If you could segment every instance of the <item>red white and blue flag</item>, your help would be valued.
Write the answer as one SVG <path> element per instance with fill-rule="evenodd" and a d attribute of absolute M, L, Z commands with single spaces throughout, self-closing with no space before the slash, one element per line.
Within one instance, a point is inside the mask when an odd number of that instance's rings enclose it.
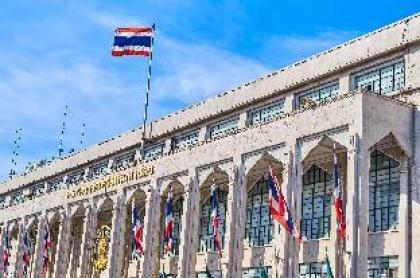
<path fill-rule="evenodd" d="M 143 225 L 140 218 L 139 212 L 135 205 L 134 201 L 133 200 L 132 209 L 132 218 L 133 236 L 133 240 L 135 247 L 135 249 L 136 253 L 140 254 L 144 254 L 143 239 Z"/>
<path fill-rule="evenodd" d="M 295 225 L 291 214 L 286 201 L 282 193 L 280 185 L 276 176 L 274 170 L 270 164 L 269 169 L 270 175 L 267 184 L 269 192 L 269 209 L 270 213 L 275 220 L 287 231 L 295 238 L 300 241 L 302 239 L 302 235 Z"/>
<path fill-rule="evenodd" d="M 10 238 L 9 225 L 7 225 L 7 226 L 4 237 L 4 241 L 3 260 L 3 277 L 8 277 L 9 255 L 10 257 L 9 249 L 10 251 Z"/>
<path fill-rule="evenodd" d="M 334 192 L 334 204 L 336 213 L 338 238 L 344 240 L 346 235 L 346 221 L 344 212 L 343 207 L 343 202 L 340 189 L 339 172 L 338 165 L 338 161 L 336 151 L 336 146 L 334 142 L 333 149 L 334 163 L 333 170 Z"/>
<path fill-rule="evenodd" d="M 28 274 L 28 270 L 30 262 L 30 242 L 28 232 L 27 230 L 24 231 L 23 242 L 23 253 L 22 257 L 23 261 L 23 273 L 24 275 Z"/>
<path fill-rule="evenodd" d="M 220 245 L 219 234 L 219 227 L 218 206 L 217 192 L 218 192 L 216 185 L 212 185 L 211 188 L 211 193 L 210 197 L 211 207 L 212 211 L 211 212 L 212 217 L 213 233 L 213 238 L 215 247 L 220 257 L 221 255 L 222 257 L 221 243 Z"/>
<path fill-rule="evenodd" d="M 112 49 L 112 55 L 117 57 L 127 55 L 143 56 L 146 57 L 150 56 L 152 49 L 152 45 L 154 26 L 150 27 L 142 28 L 134 27 L 122 28 L 118 28 L 115 30 L 114 41 Z"/>
<path fill-rule="evenodd" d="M 44 271 L 47 271 L 49 266 L 50 259 L 51 243 L 50 230 L 48 221 L 46 221 L 44 227 L 43 239 L 42 254 L 42 260 L 43 264 L 42 266 Z"/>
<path fill-rule="evenodd" d="M 171 189 L 169 189 L 166 202 L 165 217 L 165 222 L 164 237 L 166 246 L 166 250 L 167 252 L 171 252 L 172 244 L 172 235 L 173 223 L 172 204 L 172 200 Z"/>

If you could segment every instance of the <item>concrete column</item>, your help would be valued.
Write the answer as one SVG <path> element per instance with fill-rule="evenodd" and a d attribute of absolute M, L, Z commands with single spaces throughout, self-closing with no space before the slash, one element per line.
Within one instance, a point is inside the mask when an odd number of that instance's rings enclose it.
<path fill-rule="evenodd" d="M 288 171 L 290 171 L 288 184 L 287 189 L 283 191 L 288 205 L 294 221 L 294 225 L 300 226 L 301 212 L 302 180 L 303 173 L 301 159 L 301 146 L 298 141 L 295 145 L 294 150 L 289 150 L 288 154 L 289 160 L 289 165 Z M 285 249 L 286 247 L 288 251 L 288 254 L 286 254 L 287 268 L 287 277 L 293 278 L 298 277 L 299 259 L 299 248 L 301 247 L 291 235 L 287 232 L 286 237 Z M 293 146 L 293 144 L 289 142 L 288 146 Z"/>
<path fill-rule="evenodd" d="M 346 277 L 357 277 L 357 269 L 358 237 L 358 224 L 359 204 L 358 195 L 359 189 L 359 179 L 357 178 L 359 174 L 359 166 L 358 151 L 359 143 L 358 134 L 355 134 L 349 137 L 352 145 L 347 152 L 347 185 L 346 220 L 347 231 L 346 242 L 346 250 L 345 261 L 346 267 L 345 269 Z"/>
<path fill-rule="evenodd" d="M 23 259 L 22 261 L 23 256 L 22 251 L 23 245 L 23 241 L 24 233 L 26 228 L 26 224 L 24 219 L 23 219 L 19 221 L 18 236 L 18 240 L 17 249 L 15 250 L 16 258 L 16 259 L 14 267 L 14 277 L 19 278 L 23 276 Z"/>
<path fill-rule="evenodd" d="M 359 191 L 358 189 L 359 197 L 358 195 L 359 203 L 359 212 L 358 217 L 359 221 L 358 230 L 358 238 L 357 271 L 357 277 L 363 276 L 367 276 L 367 263 L 369 248 L 368 242 L 368 238 L 369 204 L 369 181 L 370 159 L 370 152 L 366 146 L 362 147 L 362 145 L 359 154 L 359 175 L 355 177 L 359 177 Z"/>
<path fill-rule="evenodd" d="M 398 273 L 399 277 L 409 277 L 410 269 L 410 263 L 409 258 L 412 246 L 408 244 L 410 243 L 409 236 L 411 228 L 409 224 L 409 215 L 408 206 L 411 201 L 409 198 L 409 190 L 412 190 L 409 187 L 408 163 L 407 159 L 400 162 L 400 199 L 399 206 L 398 225 L 399 235 L 398 265 Z"/>
<path fill-rule="evenodd" d="M 191 252 L 197 252 L 198 248 L 198 243 L 196 239 L 197 232 L 199 228 L 199 224 L 197 220 L 199 216 L 200 204 L 199 206 L 200 196 L 200 192 L 197 179 L 195 178 L 190 180 L 190 182 L 184 195 L 183 212 L 182 220 L 181 241 L 179 249 L 180 249 L 178 265 L 178 277 L 192 277 L 196 276 L 193 273 L 195 264 L 191 260 Z"/>
<path fill-rule="evenodd" d="M 88 205 L 85 209 L 84 218 L 82 228 L 82 240 L 80 248 L 80 252 L 77 253 L 79 254 L 74 254 L 77 250 L 73 244 L 72 248 L 68 267 L 67 272 L 67 277 L 79 277 L 82 272 L 82 263 L 83 259 L 87 240 L 88 242 L 89 232 L 88 233 L 90 224 L 91 225 L 90 221 L 91 209 L 92 211 L 91 205 Z"/>
<path fill-rule="evenodd" d="M 151 277 L 156 277 L 159 270 L 160 248 L 161 244 L 160 237 L 162 233 L 161 228 L 161 213 L 162 215 L 161 208 L 161 196 L 159 192 L 159 189 L 156 185 L 154 194 L 152 194 L 149 202 L 151 207 L 153 217 L 149 220 L 150 224 L 150 234 L 149 231 L 147 237 L 150 241 L 147 246 L 152 246 L 149 248 L 151 252 L 150 261 L 148 265 L 150 268 Z"/>
<path fill-rule="evenodd" d="M 288 268 L 287 262 L 289 253 L 288 247 L 289 245 L 289 241 L 287 232 L 274 220 L 275 235 L 274 233 L 274 242 L 273 246 L 274 250 L 274 254 L 273 276 L 271 277 L 275 278 L 286 277 Z M 287 192 L 287 189 L 292 187 L 293 180 L 293 164 L 289 163 L 294 161 L 290 161 L 284 165 L 284 169 L 282 175 L 283 181 L 281 185 L 282 192 Z"/>
<path fill-rule="evenodd" d="M 112 208 L 113 213 L 111 229 L 110 233 L 111 239 L 110 237 L 109 247 L 107 269 L 99 276 L 104 277 L 119 277 L 118 267 L 122 264 L 120 262 L 119 251 L 120 241 L 124 241 L 124 237 L 121 237 L 121 232 L 125 223 L 122 222 L 123 215 L 126 211 L 125 202 L 125 196 L 120 193 L 118 197 L 117 195 L 117 199 Z"/>
<path fill-rule="evenodd" d="M 54 265 L 54 269 L 53 276 L 57 278 L 64 277 L 66 272 L 66 263 L 68 262 L 67 257 L 68 259 L 70 249 L 71 221 L 71 217 L 67 211 L 64 210 L 60 212 L 60 222 L 58 239 L 56 255 L 56 261 Z"/>
<path fill-rule="evenodd" d="M 94 251 L 94 247 L 97 229 L 97 218 L 98 214 L 97 207 L 92 204 L 89 209 L 89 222 L 85 223 L 84 240 L 82 243 L 81 254 L 82 261 L 81 262 L 81 267 L 78 268 L 78 278 L 85 277 L 89 277 L 93 270 L 92 265 L 92 260 Z"/>
<path fill-rule="evenodd" d="M 35 251 L 33 257 L 34 255 L 34 263 L 31 277 L 37 278 L 42 276 L 43 269 L 42 268 L 43 242 L 43 229 L 45 221 L 45 217 L 47 217 L 43 214 L 39 216 L 38 220 L 37 233 L 35 245 L 34 249 Z"/>
<path fill-rule="evenodd" d="M 8 223 L 3 223 L 2 227 L 1 225 L 0 243 L 0 277 L 4 277 L 4 255 L 3 257 L 5 246 L 5 238 L 8 231 L 7 228 Z"/>
<path fill-rule="evenodd" d="M 238 183 L 238 167 L 235 166 L 233 170 L 234 174 L 230 173 L 229 176 L 231 180 L 229 182 L 229 188 L 227 199 L 227 210 L 225 220 L 226 221 L 225 226 L 227 227 L 225 233 L 225 244 L 223 248 L 224 252 L 222 260 L 222 264 L 221 268 L 223 277 L 227 278 L 229 277 L 233 277 L 234 270 L 233 265 L 236 253 L 235 252 L 234 243 L 236 232 L 236 228 L 237 212 L 236 208 L 237 198 L 237 194 L 236 194 Z"/>
<path fill-rule="evenodd" d="M 246 217 L 247 190 L 246 175 L 246 169 L 244 161 L 242 161 L 238 169 L 237 192 L 236 190 L 237 199 L 237 203 L 236 208 L 237 212 L 236 227 L 236 236 L 234 240 L 234 244 L 233 248 L 235 256 L 232 266 L 232 277 L 242 277 L 242 264 L 244 249 L 243 250 L 244 244 Z"/>
<path fill-rule="evenodd" d="M 144 226 L 143 243 L 144 241 L 144 255 L 142 265 L 141 267 L 142 271 L 142 277 L 152 277 L 153 269 L 153 264 L 154 250 L 158 245 L 154 245 L 155 242 L 153 233 L 155 233 L 154 226 L 154 222 L 155 218 L 159 218 L 159 216 L 155 214 L 156 210 L 154 209 L 155 203 L 154 201 L 159 194 L 157 189 L 153 186 L 146 194 L 146 199 L 145 203 L 146 205 L 145 209 Z"/>

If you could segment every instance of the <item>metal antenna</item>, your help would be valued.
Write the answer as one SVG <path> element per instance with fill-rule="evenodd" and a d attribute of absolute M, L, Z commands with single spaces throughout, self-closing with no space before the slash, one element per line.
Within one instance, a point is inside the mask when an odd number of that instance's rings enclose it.
<path fill-rule="evenodd" d="M 21 133 L 22 129 L 20 128 L 15 131 L 15 135 L 14 146 L 12 157 L 12 167 L 9 174 L 10 179 L 12 179 L 16 174 L 17 168 L 17 164 L 19 153 L 21 137 Z"/>
<path fill-rule="evenodd" d="M 82 123 L 81 134 L 80 145 L 83 146 L 85 134 L 86 123 L 84 122 Z"/>
<path fill-rule="evenodd" d="M 59 143 L 58 156 L 61 157 L 64 151 L 63 144 L 64 136 L 66 125 L 66 119 L 68 111 L 68 104 L 66 104 L 65 107 L 62 123 L 62 127 L 61 132 Z"/>

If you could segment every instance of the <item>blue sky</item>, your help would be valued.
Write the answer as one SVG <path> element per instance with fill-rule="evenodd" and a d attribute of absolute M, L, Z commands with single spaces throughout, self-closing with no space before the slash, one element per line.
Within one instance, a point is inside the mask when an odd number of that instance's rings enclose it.
<path fill-rule="evenodd" d="M 373 1 L 295 1 L 268 1 L 172 0 L 102 1 L 15 0 L 2 3 L 0 10 L 0 110 L 0 180 L 6 179 L 11 166 L 11 159 L 15 129 L 22 128 L 22 143 L 18 168 L 22 169 L 27 162 L 51 157 L 57 154 L 59 134 L 65 102 L 70 104 L 64 147 L 79 149 L 95 143 L 139 125 L 142 120 L 147 61 L 139 58 L 113 58 L 110 54 L 114 27 L 157 24 L 150 112 L 152 118 L 159 117 L 214 95 L 288 64 L 420 11 L 420 1 L 393 1 L 389 0 Z M 84 145 L 79 144 L 83 121 L 87 126 Z"/>

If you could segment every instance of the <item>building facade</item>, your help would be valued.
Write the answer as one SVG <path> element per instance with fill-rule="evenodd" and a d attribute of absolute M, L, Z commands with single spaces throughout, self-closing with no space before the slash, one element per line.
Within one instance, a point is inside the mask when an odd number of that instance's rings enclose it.
<path fill-rule="evenodd" d="M 420 193 L 420 110 L 416 105 L 420 105 L 420 15 L 414 15 L 236 88 L 223 94 L 157 120 L 147 126 L 147 141 L 142 140 L 142 128 L 135 129 L 71 155 L 61 158 L 0 184 L 1 252 L 8 252 L 7 264 L 3 255 L 0 259 L 0 275 L 7 273 L 8 277 L 157 277 L 164 274 L 168 277 L 206 277 L 209 271 L 213 277 L 258 277 L 263 268 L 269 277 L 326 277 L 328 256 L 335 277 L 417 277 L 420 270 L 420 231 Z M 295 222 L 304 236 L 302 242 L 296 241 L 273 220 L 269 213 L 267 182 L 270 164 L 275 171 Z M 337 224 L 333 201 L 333 148 L 337 151 L 340 187 L 343 194 L 347 231 L 344 242 L 337 238 Z M 143 255 L 132 253 L 131 222 L 133 206 L 138 209 L 144 228 L 143 240 L 145 251 Z M 219 225 L 218 233 L 222 248 L 222 257 L 218 256 L 214 243 L 209 194 L 212 185 L 217 186 Z M 171 251 L 165 250 L 163 242 L 165 203 L 169 191 L 173 199 L 173 226 Z M 45 244 L 47 239 L 52 243 L 46 255 Z"/>

